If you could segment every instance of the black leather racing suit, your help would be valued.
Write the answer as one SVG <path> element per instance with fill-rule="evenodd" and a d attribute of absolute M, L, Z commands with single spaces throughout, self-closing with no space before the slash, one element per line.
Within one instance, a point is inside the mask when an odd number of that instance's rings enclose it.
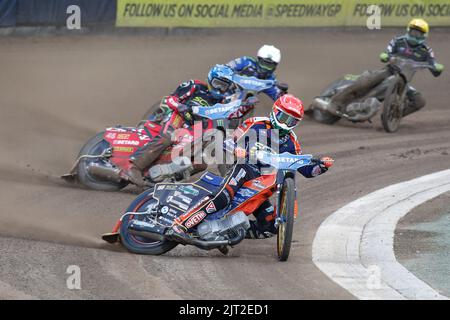
<path fill-rule="evenodd" d="M 379 84 L 390 75 L 392 74 L 388 65 L 385 68 L 374 71 L 370 71 L 364 74 L 348 88 L 337 94 L 332 99 L 333 103 L 338 106 L 345 106 L 353 100 L 356 96 L 368 91 Z M 413 46 L 407 41 L 407 35 L 402 36 L 396 37 L 390 41 L 385 51 L 389 57 L 398 56 L 420 62 L 429 62 L 431 66 L 435 66 L 436 62 L 433 51 L 426 43 Z M 415 112 L 424 107 L 426 102 L 421 93 L 411 86 L 408 86 L 407 95 L 408 103 L 404 110 L 403 117 Z M 436 77 L 442 73 L 436 70 L 431 70 L 431 73 Z"/>

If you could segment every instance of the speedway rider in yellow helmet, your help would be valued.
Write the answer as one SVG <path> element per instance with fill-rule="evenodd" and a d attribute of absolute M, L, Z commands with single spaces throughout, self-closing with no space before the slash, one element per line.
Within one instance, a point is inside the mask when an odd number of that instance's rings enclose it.
<path fill-rule="evenodd" d="M 424 19 L 412 19 L 407 26 L 407 33 L 403 35 L 396 37 L 390 41 L 386 50 L 379 56 L 382 62 L 387 63 L 391 57 L 396 56 L 409 59 L 420 62 L 427 62 L 434 68 L 429 70 L 436 78 L 440 75 L 444 69 L 443 65 L 436 62 L 433 50 L 426 43 L 429 31 L 429 25 Z M 349 87 L 339 94 L 335 95 L 331 101 L 335 108 L 346 105 L 352 99 L 354 92 L 366 92 L 382 81 L 391 74 L 390 68 L 387 67 L 380 70 L 372 71 L 368 72 L 365 76 L 362 76 Z M 403 117 L 417 111 L 425 106 L 425 100 L 420 92 L 411 86 L 408 86 L 407 95 L 408 102 L 403 111 Z"/>
<path fill-rule="evenodd" d="M 385 52 L 380 55 L 381 62 L 388 62 L 391 56 L 399 56 L 421 62 L 428 62 L 435 68 L 430 71 L 436 77 L 438 77 L 444 69 L 443 65 L 436 62 L 432 48 L 425 43 L 429 33 L 429 24 L 423 19 L 412 19 L 407 26 L 407 32 L 405 35 L 397 37 L 391 40 Z M 425 105 L 425 100 L 420 92 L 410 86 L 407 92 L 407 96 L 410 103 L 405 108 L 403 116 L 406 116 L 424 107 Z"/>

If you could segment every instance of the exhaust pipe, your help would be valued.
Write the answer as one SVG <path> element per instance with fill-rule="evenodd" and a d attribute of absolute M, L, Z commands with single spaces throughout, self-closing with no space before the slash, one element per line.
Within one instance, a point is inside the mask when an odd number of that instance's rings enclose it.
<path fill-rule="evenodd" d="M 162 235 L 158 233 L 150 232 L 149 231 L 137 230 L 129 228 L 128 230 L 130 234 L 143 237 L 151 240 L 160 241 L 164 241 L 165 239 L 166 238 Z"/>
<path fill-rule="evenodd" d="M 327 112 L 336 116 L 342 117 L 343 116 L 342 113 L 341 113 L 334 108 L 330 106 L 330 101 L 327 101 L 319 97 L 312 100 L 311 107 L 310 109 L 318 109 L 324 112 Z"/>
<path fill-rule="evenodd" d="M 166 240 L 164 235 L 166 227 L 161 226 L 153 224 L 144 221 L 134 220 L 130 220 L 129 224 L 127 229 L 130 234 L 139 236 L 153 240 L 158 241 L 162 241 Z"/>
<path fill-rule="evenodd" d="M 210 250 L 218 247 L 223 246 L 229 245 L 229 240 L 219 241 L 203 241 L 195 239 L 191 239 L 193 240 L 183 244 L 193 245 L 202 249 L 206 250 Z M 159 233 L 141 230 L 137 230 L 133 228 L 129 228 L 128 230 L 130 234 L 143 237 L 149 239 L 157 241 L 161 241 L 168 240 L 167 237 Z"/>
<path fill-rule="evenodd" d="M 93 175 L 94 176 L 107 180 L 116 182 L 120 182 L 122 179 L 120 176 L 120 171 L 122 171 L 118 168 L 103 166 L 94 164 L 90 164 L 87 169 L 89 173 Z"/>
<path fill-rule="evenodd" d="M 163 241 L 167 240 L 171 241 L 170 237 L 165 236 L 165 227 L 150 224 L 146 222 L 132 220 L 128 228 L 129 234 L 140 236 L 149 239 L 157 241 Z M 233 238 L 228 240 L 214 241 L 206 241 L 195 239 L 193 238 L 182 244 L 187 245 L 192 245 L 205 250 L 209 250 L 224 246 L 233 246 L 238 244 L 244 239 L 246 234 L 246 230 L 242 228 L 238 232 L 237 236 Z"/>
<path fill-rule="evenodd" d="M 347 119 L 351 121 L 361 122 L 365 121 L 369 121 L 371 118 L 377 114 L 381 107 L 381 102 L 375 98 L 371 97 L 373 98 L 369 98 L 362 102 L 358 102 L 352 103 L 347 106 L 347 112 L 353 115 L 349 115 Z"/>

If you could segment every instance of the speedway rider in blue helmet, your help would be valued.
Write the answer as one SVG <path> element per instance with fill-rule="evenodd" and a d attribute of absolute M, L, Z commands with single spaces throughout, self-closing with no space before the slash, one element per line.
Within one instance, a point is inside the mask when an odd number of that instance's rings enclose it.
<path fill-rule="evenodd" d="M 227 66 L 218 64 L 211 68 L 209 72 L 207 77 L 208 83 L 208 88 L 212 95 L 216 96 L 217 99 L 224 99 L 226 95 L 232 94 L 234 87 L 232 79 L 233 75 L 233 70 Z"/>
<path fill-rule="evenodd" d="M 213 69 L 208 76 L 208 84 L 198 80 L 191 80 L 184 82 L 178 86 L 170 96 L 166 96 L 162 101 L 162 105 L 180 113 L 183 117 L 185 121 L 185 126 L 193 126 L 192 105 L 211 106 L 217 103 L 223 103 L 228 91 L 231 87 L 231 77 L 233 73 L 228 67 L 222 66 Z M 140 187 L 144 187 L 144 181 L 142 173 L 144 169 L 151 165 L 159 156 L 162 152 L 172 144 L 171 137 L 164 129 L 158 136 L 152 137 L 151 141 L 143 147 L 139 149 L 132 155 L 131 160 L 132 165 L 128 169 L 121 171 L 121 176 Z M 251 106 L 244 105 L 236 112 L 236 116 L 240 116 L 239 113 L 244 113 L 246 109 Z"/>
<path fill-rule="evenodd" d="M 226 66 L 230 67 L 232 71 L 240 75 L 249 76 L 253 76 L 260 79 L 269 80 L 277 80 L 274 72 L 281 59 L 281 53 L 279 49 L 272 45 L 264 45 L 257 51 L 257 57 L 243 56 L 227 63 Z M 287 89 L 283 90 L 276 86 L 264 91 L 273 101 L 277 100 L 283 94 L 287 93 Z"/>

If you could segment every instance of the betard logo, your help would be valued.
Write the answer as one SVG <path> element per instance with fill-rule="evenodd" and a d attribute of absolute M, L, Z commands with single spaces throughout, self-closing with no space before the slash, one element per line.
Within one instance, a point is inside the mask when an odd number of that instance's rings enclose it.
<path fill-rule="evenodd" d="M 220 107 L 218 108 L 213 108 L 209 110 L 206 111 L 206 115 L 210 115 L 213 114 L 225 112 L 229 110 L 231 108 L 224 107 Z"/>
<path fill-rule="evenodd" d="M 140 144 L 139 141 L 131 140 L 114 140 L 113 143 L 115 145 L 133 145 L 138 146 Z"/>
<path fill-rule="evenodd" d="M 258 86 L 261 85 L 260 81 L 255 80 L 251 79 L 242 79 L 241 82 L 242 84 L 246 84 L 254 86 Z"/>
<path fill-rule="evenodd" d="M 294 163 L 296 162 L 300 164 L 303 164 L 303 160 L 299 161 L 297 159 L 289 157 L 277 157 L 279 158 L 275 158 L 275 161 L 279 163 Z"/>

